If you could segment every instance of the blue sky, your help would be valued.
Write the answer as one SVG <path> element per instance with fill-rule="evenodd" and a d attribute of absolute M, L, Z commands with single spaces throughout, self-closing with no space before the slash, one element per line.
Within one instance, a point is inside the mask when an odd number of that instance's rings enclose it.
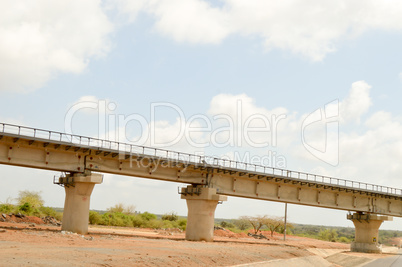
<path fill-rule="evenodd" d="M 150 117 L 152 103 L 169 102 L 183 111 L 185 121 L 197 113 L 211 118 L 213 130 L 223 126 L 212 119 L 217 113 L 232 116 L 238 100 L 242 101 L 245 115 L 262 114 L 266 116 L 285 114 L 287 118 L 278 124 L 278 144 L 260 148 L 238 143 L 220 148 L 213 145 L 198 149 L 182 139 L 168 148 L 211 155 L 234 157 L 235 152 L 263 157 L 271 150 L 286 159 L 286 168 L 402 188 L 400 178 L 402 171 L 398 158 L 402 156 L 402 125 L 400 100 L 402 96 L 402 35 L 401 4 L 393 1 L 354 1 L 342 3 L 324 3 L 312 0 L 308 6 L 299 1 L 284 1 L 280 7 L 273 1 L 243 1 L 237 0 L 215 1 L 192 0 L 158 1 L 93 1 L 77 1 L 35 1 L 28 3 L 17 1 L 1 1 L 0 6 L 7 7 L 7 13 L 0 16 L 0 98 L 0 121 L 65 132 L 66 123 L 65 116 L 71 107 L 83 100 L 96 102 L 104 100 L 117 106 L 108 114 L 114 117 L 135 114 L 144 117 L 149 125 L 156 125 L 155 138 L 163 142 L 174 136 L 180 124 L 177 112 L 169 108 L 159 109 L 153 122 Z M 119 202 L 135 205 L 138 210 L 159 213 L 173 211 L 186 215 L 186 206 L 177 193 L 178 185 L 129 177 L 106 175 L 104 184 L 95 187 L 91 203 L 92 208 L 105 209 Z M 334 166 L 311 155 L 303 145 L 301 138 L 302 121 L 311 113 L 335 100 L 339 101 L 339 136 L 330 135 L 339 141 L 339 153 L 333 154 L 339 163 Z M 47 206 L 63 206 L 64 190 L 52 184 L 52 178 L 59 173 L 4 166 L 0 166 L 0 201 L 16 196 L 19 190 L 29 189 L 41 191 Z M 216 217 L 235 218 L 242 215 L 269 214 L 280 217 L 283 213 L 283 204 L 231 198 L 217 208 Z M 298 223 L 353 226 L 345 219 L 346 212 L 290 205 L 289 219 Z M 76 134 L 98 136 L 98 112 L 85 109 L 75 113 L 72 130 Z M 133 140 L 147 133 L 132 121 L 125 128 L 111 127 L 109 136 L 118 131 L 126 130 L 125 138 Z M 320 146 L 323 140 L 322 123 L 309 128 L 305 136 L 312 146 Z M 383 228 L 400 229 L 401 220 L 395 217 L 394 222 L 384 222 Z M 211 140 L 211 132 L 197 134 L 194 140 Z M 265 140 L 266 136 L 255 136 L 255 140 Z"/>

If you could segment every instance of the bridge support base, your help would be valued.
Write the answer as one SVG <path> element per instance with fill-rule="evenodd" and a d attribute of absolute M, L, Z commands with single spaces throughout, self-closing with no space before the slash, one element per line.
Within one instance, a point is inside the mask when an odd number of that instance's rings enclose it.
<path fill-rule="evenodd" d="M 187 224 L 186 231 L 186 240 L 193 241 L 204 241 L 211 242 L 213 241 L 214 223 L 214 217 L 215 211 L 217 204 L 221 201 L 226 201 L 227 197 L 216 194 L 216 188 L 209 188 L 188 186 L 187 188 L 183 188 L 181 194 L 182 194 L 181 198 L 186 199 L 188 210 Z"/>
<path fill-rule="evenodd" d="M 379 229 L 383 221 L 392 221 L 392 217 L 372 214 L 356 213 L 347 215 L 347 219 L 352 220 L 355 226 L 355 241 L 351 245 L 351 251 L 354 252 L 377 253 L 382 253 L 382 248 L 378 241 L 378 235 Z"/>
<path fill-rule="evenodd" d="M 67 177 L 59 177 L 59 184 L 64 184 L 66 194 L 64 208 L 62 224 L 62 230 L 69 231 L 80 234 L 87 234 L 88 232 L 89 209 L 90 205 L 90 197 L 95 184 L 100 184 L 103 179 L 101 174 L 81 173 L 77 173 L 73 174 L 68 174 Z"/>

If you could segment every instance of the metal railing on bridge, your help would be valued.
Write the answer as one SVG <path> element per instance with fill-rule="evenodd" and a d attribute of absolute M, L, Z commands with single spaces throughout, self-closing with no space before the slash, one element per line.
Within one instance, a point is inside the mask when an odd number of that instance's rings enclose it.
<path fill-rule="evenodd" d="M 227 159 L 174 151 L 113 141 L 59 132 L 40 129 L 4 123 L 0 123 L 0 135 L 4 133 L 33 139 L 61 142 L 82 147 L 94 148 L 99 150 L 103 149 L 114 150 L 120 153 L 131 155 L 139 155 L 153 157 L 158 157 L 181 162 L 198 166 L 203 165 L 211 166 L 215 168 L 228 168 L 251 172 L 262 173 L 268 175 L 277 175 L 297 179 L 304 180 L 308 182 L 317 182 L 324 183 L 335 186 L 342 186 L 351 188 L 395 195 L 402 195 L 402 189 L 343 179 L 314 174 L 254 164 Z"/>

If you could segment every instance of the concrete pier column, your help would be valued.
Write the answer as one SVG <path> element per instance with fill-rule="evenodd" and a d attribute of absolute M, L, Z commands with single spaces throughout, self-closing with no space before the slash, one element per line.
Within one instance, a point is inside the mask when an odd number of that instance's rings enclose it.
<path fill-rule="evenodd" d="M 64 208 L 62 224 L 62 230 L 82 234 L 87 234 L 88 232 L 89 209 L 90 205 L 90 197 L 95 184 L 99 184 L 102 182 L 103 178 L 101 174 L 85 173 L 76 173 L 72 174 L 69 174 L 65 177 L 59 177 L 59 183 L 64 185 L 66 194 Z"/>
<path fill-rule="evenodd" d="M 215 188 L 211 188 L 199 187 L 188 186 L 187 188 L 182 188 L 181 195 L 181 199 L 186 199 L 188 210 L 187 224 L 186 231 L 186 240 L 193 241 L 202 241 L 213 242 L 214 223 L 214 219 L 215 211 L 218 202 L 227 200 L 227 197 L 225 196 L 218 195 Z"/>
<path fill-rule="evenodd" d="M 352 220 L 355 226 L 355 241 L 351 245 L 351 251 L 354 252 L 377 253 L 382 253 L 381 245 L 378 240 L 378 235 L 379 229 L 383 221 L 392 221 L 392 217 L 380 215 L 359 213 L 355 213 L 347 215 L 347 219 Z"/>

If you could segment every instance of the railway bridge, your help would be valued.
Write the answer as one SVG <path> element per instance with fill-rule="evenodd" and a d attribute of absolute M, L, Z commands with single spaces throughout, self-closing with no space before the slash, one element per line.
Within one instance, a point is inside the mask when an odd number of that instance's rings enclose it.
<path fill-rule="evenodd" d="M 181 198 L 186 200 L 188 208 L 188 220 L 186 234 L 186 240 L 202 240 L 213 241 L 214 215 L 217 204 L 227 200 L 227 196 L 232 196 L 351 211 L 347 218 L 353 221 L 356 229 L 356 238 L 351 247 L 351 251 L 374 252 L 381 252 L 381 247 L 378 241 L 378 231 L 382 221 L 391 220 L 393 216 L 402 217 L 402 189 L 300 172 L 211 157 L 196 155 L 81 136 L 2 123 L 0 123 L 0 164 L 28 167 L 62 172 L 67 174 L 58 178 L 55 182 L 65 187 L 65 199 L 62 229 L 83 234 L 88 233 L 88 222 L 90 197 L 95 185 L 102 183 L 103 177 L 101 173 L 107 173 L 189 184 L 180 190 Z"/>

